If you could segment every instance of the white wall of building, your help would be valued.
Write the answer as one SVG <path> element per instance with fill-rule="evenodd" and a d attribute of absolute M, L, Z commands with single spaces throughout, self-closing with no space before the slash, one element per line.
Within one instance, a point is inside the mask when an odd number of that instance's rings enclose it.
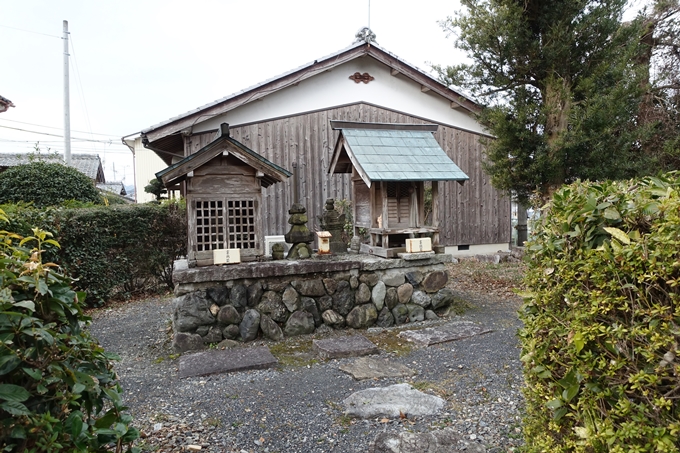
<path fill-rule="evenodd" d="M 313 111 L 326 109 L 342 105 L 364 102 L 416 116 L 474 132 L 485 133 L 484 129 L 473 117 L 461 109 L 452 109 L 450 101 L 432 92 L 422 92 L 420 85 L 402 75 L 393 76 L 389 67 L 384 65 L 371 57 L 365 56 L 313 76 L 295 86 L 291 86 L 217 116 L 198 123 L 193 128 L 193 133 L 216 129 L 224 122 L 234 126 Z M 348 78 L 356 72 L 367 73 L 375 79 L 367 84 L 362 82 L 356 83 Z"/>
<path fill-rule="evenodd" d="M 162 170 L 167 167 L 164 161 L 152 151 L 144 147 L 140 136 L 132 140 L 126 140 L 127 145 L 133 147 L 134 162 L 135 170 L 135 197 L 137 203 L 143 203 L 155 200 L 155 196 L 144 191 L 144 188 L 148 185 L 151 180 L 156 178 L 155 173 Z"/>

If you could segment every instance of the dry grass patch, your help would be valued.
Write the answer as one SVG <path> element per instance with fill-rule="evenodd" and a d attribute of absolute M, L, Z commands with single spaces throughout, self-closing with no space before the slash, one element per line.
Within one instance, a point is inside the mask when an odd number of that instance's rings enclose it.
<path fill-rule="evenodd" d="M 486 262 L 481 262 L 474 259 L 464 259 L 459 262 L 448 264 L 449 279 L 448 288 L 459 291 L 492 294 L 502 297 L 514 296 L 513 290 L 521 288 L 523 278 L 527 268 L 526 264 L 521 262 L 510 262 L 497 264 Z"/>

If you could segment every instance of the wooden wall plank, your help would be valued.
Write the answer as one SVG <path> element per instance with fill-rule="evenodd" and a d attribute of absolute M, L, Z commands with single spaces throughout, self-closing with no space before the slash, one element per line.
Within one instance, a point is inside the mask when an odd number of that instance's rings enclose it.
<path fill-rule="evenodd" d="M 397 112 L 362 103 L 243 126 L 232 127 L 230 135 L 269 160 L 293 173 L 292 162 L 299 162 L 300 192 L 301 201 L 306 204 L 311 229 L 317 222 L 317 216 L 322 214 L 326 198 L 351 199 L 351 181 L 349 175 L 331 175 L 327 173 L 331 155 L 339 134 L 330 127 L 330 120 L 424 124 L 428 121 Z M 442 182 L 439 186 L 440 245 L 460 245 L 510 242 L 511 232 L 509 198 L 492 188 L 489 176 L 482 169 L 483 149 L 476 134 L 441 125 L 434 137 L 452 159 L 471 179 L 462 186 L 454 182 Z M 286 181 L 273 185 L 263 191 L 263 235 L 285 234 L 289 229 L 288 212 L 293 200 L 293 176 Z M 194 152 L 214 139 L 215 133 L 188 137 L 185 143 L 185 152 Z"/>

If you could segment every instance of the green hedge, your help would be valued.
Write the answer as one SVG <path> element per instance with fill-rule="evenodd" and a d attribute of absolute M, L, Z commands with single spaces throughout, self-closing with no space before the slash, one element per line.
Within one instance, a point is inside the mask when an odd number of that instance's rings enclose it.
<path fill-rule="evenodd" d="M 525 280 L 528 289 L 520 316 L 525 324 L 520 334 L 526 384 L 525 393 L 527 408 L 524 427 L 527 452 L 680 452 L 680 182 L 680 173 L 675 172 L 661 177 L 625 182 L 575 183 L 560 190 L 542 212 L 528 247 L 529 271 Z"/>
<path fill-rule="evenodd" d="M 116 296 L 127 296 L 163 287 L 172 288 L 172 264 L 176 258 L 186 254 L 186 210 L 182 204 L 168 202 L 160 205 L 156 204 L 98 207 L 76 209 L 58 208 L 35 209 L 30 206 L 4 206 L 10 220 L 10 228 L 28 235 L 32 226 L 36 225 L 54 234 L 55 239 L 61 244 L 61 249 L 47 247 L 47 257 L 59 264 L 71 277 L 76 278 L 75 287 L 87 293 L 87 303 L 92 306 L 102 305 L 110 298 Z"/>

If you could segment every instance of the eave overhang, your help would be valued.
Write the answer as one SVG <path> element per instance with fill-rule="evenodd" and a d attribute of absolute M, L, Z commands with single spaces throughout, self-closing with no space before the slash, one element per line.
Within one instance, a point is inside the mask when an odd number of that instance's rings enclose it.
<path fill-rule="evenodd" d="M 261 184 L 265 188 L 277 182 L 281 182 L 293 174 L 273 163 L 229 136 L 228 125 L 224 124 L 221 127 L 221 135 L 212 142 L 193 154 L 157 173 L 156 177 L 167 187 L 183 181 L 189 173 L 206 164 L 226 151 L 243 162 L 261 172 Z"/>

